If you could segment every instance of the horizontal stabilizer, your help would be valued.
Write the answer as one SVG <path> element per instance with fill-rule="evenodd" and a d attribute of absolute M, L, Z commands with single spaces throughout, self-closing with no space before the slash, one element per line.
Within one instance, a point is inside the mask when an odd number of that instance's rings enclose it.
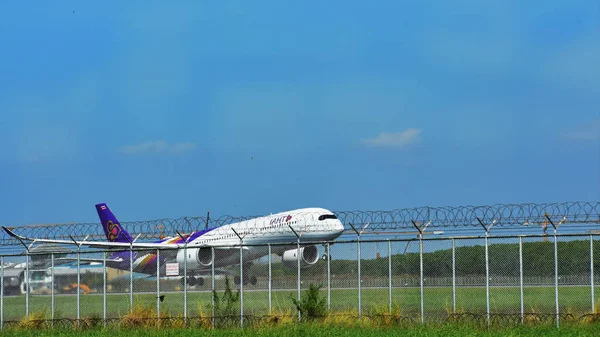
<path fill-rule="evenodd" d="M 123 262 L 123 258 L 107 258 L 106 260 L 99 258 L 79 258 L 80 262 L 97 263 L 103 263 L 104 261 L 108 262 L 112 262 L 116 263 Z M 68 258 L 64 257 L 66 258 L 58 258 L 54 260 L 61 261 L 68 261 L 70 262 L 77 261 L 77 258 Z"/>

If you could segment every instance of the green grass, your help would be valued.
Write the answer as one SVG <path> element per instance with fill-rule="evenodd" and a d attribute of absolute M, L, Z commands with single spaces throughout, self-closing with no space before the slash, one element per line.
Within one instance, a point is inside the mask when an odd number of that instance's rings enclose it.
<path fill-rule="evenodd" d="M 357 326 L 325 326 L 321 324 L 313 325 L 303 325 L 290 325 L 271 328 L 210 330 L 192 329 L 166 329 L 162 330 L 150 329 L 119 330 L 111 329 L 104 329 L 81 331 L 66 330 L 62 331 L 44 330 L 39 331 L 25 330 L 7 330 L 2 332 L 3 336 L 43 337 L 48 336 L 85 336 L 89 337 L 98 336 L 126 336 L 130 337 L 145 336 L 179 336 L 183 337 L 194 336 L 268 336 L 278 337 L 291 336 L 295 337 L 302 336 L 330 336 L 334 337 L 375 336 L 379 337 L 396 336 L 421 336 L 425 337 L 434 336 L 533 336 L 600 336 L 600 324 L 575 325 L 557 329 L 551 326 L 533 327 L 521 327 L 490 329 L 478 328 L 461 325 L 419 326 L 400 328 L 368 328 Z"/>
<path fill-rule="evenodd" d="M 590 287 L 559 287 L 560 311 L 579 316 L 591 312 Z M 555 298 L 554 287 L 526 287 L 524 293 L 525 311 L 537 313 L 555 313 Z M 491 287 L 490 292 L 491 313 L 520 313 L 520 296 L 518 287 L 506 288 Z M 484 313 L 486 309 L 485 287 L 473 287 L 467 288 L 459 287 L 456 292 L 457 312 L 467 312 Z M 435 314 L 452 313 L 452 287 L 425 288 L 424 304 L 426 313 Z M 393 305 L 399 307 L 401 315 L 415 317 L 420 313 L 420 288 L 395 288 L 392 294 Z M 331 289 L 331 311 L 348 313 L 357 312 L 358 303 L 357 290 Z M 268 315 L 268 291 L 246 291 L 244 295 L 244 314 Z M 388 289 L 362 289 L 362 312 L 368 314 L 370 310 L 388 308 Z M 25 295 L 4 297 L 4 320 L 16 320 L 25 316 Z M 109 317 L 121 317 L 129 312 L 129 294 L 108 294 L 107 299 L 107 311 Z M 210 313 L 209 305 L 211 301 L 210 292 L 190 292 L 188 294 L 188 316 L 195 316 L 201 308 L 205 315 Z M 80 311 L 81 317 L 93 315 L 102 317 L 102 294 L 97 294 L 80 295 Z M 76 318 L 76 295 L 62 295 L 55 298 L 55 318 Z M 183 292 L 165 293 L 165 298 L 161 305 L 161 313 L 176 316 L 183 315 Z M 287 312 L 295 310 L 289 295 L 296 297 L 296 291 L 272 291 L 273 312 Z M 51 310 L 51 296 L 30 295 L 30 313 Z M 134 305 L 156 306 L 156 296 L 152 294 L 134 294 Z M 600 294 L 600 288 L 595 293 Z M 325 290 L 320 291 L 325 295 Z"/>

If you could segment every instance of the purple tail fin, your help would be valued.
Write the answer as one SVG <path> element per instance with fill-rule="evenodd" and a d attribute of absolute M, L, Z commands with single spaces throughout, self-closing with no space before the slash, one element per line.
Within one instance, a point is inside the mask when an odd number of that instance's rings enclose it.
<path fill-rule="evenodd" d="M 95 206 L 100 219 L 106 236 L 109 242 L 119 242 L 130 243 L 134 240 L 121 225 L 105 203 L 101 203 L 96 205 Z"/>

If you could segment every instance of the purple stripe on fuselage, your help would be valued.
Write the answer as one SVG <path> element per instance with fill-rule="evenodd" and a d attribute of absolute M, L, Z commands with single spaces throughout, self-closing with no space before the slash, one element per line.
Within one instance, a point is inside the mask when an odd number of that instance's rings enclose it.
<path fill-rule="evenodd" d="M 140 272 L 147 274 L 154 274 L 152 273 L 156 272 L 156 265 L 157 255 L 155 254 L 153 254 L 146 264 L 142 266 L 142 270 Z"/>
<path fill-rule="evenodd" d="M 130 267 L 130 251 L 120 251 L 113 253 L 110 257 L 110 259 L 122 259 L 122 262 L 113 262 L 107 261 L 107 265 L 114 268 L 124 270 L 128 270 Z M 145 266 L 141 266 L 143 270 L 135 272 L 140 272 L 148 274 L 153 274 L 156 269 L 156 255 L 154 255 L 152 259 Z M 213 230 L 219 227 L 217 227 L 199 231 L 184 236 L 188 243 Z M 162 243 L 173 240 L 171 244 L 183 243 L 183 240 L 179 237 L 175 238 L 171 237 L 153 242 L 156 243 Z M 136 260 L 139 252 L 133 251 L 133 259 Z M 161 263 L 165 261 L 161 254 Z"/>

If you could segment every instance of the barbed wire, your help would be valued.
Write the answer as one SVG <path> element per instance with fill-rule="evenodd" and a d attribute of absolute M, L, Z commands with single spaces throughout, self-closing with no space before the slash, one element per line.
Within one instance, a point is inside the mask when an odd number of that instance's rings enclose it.
<path fill-rule="evenodd" d="M 417 229 L 414 227 L 428 224 L 428 229 L 441 228 L 450 228 L 456 230 L 471 230 L 484 224 L 494 223 L 495 227 L 510 229 L 521 228 L 525 226 L 541 226 L 545 228 L 554 222 L 570 226 L 574 229 L 585 230 L 600 228 L 600 201 L 589 202 L 583 201 L 551 203 L 498 204 L 483 206 L 465 206 L 423 207 L 399 209 L 384 211 L 335 211 L 334 213 L 344 225 L 347 232 L 355 233 L 351 226 L 364 229 L 364 234 L 399 233 Z M 266 219 L 256 220 L 261 216 L 235 216 L 225 215 L 217 218 L 195 217 L 170 218 L 136 221 L 122 221 L 121 225 L 133 236 L 139 236 L 139 239 L 154 239 L 166 236 L 174 236 L 176 232 L 185 233 L 246 221 L 250 227 L 259 226 Z M 92 223 L 73 223 L 49 225 L 30 225 L 10 227 L 18 234 L 29 237 L 55 239 L 82 238 L 87 236 L 90 241 L 106 240 L 99 222 Z M 15 245 L 20 243 L 3 233 L 0 236 L 0 245 Z M 323 212 L 310 212 L 294 216 L 316 220 Z M 264 235 L 284 229 L 280 228 L 272 231 L 263 231 Z M 323 226 L 330 226 L 330 223 L 323 222 Z"/>

